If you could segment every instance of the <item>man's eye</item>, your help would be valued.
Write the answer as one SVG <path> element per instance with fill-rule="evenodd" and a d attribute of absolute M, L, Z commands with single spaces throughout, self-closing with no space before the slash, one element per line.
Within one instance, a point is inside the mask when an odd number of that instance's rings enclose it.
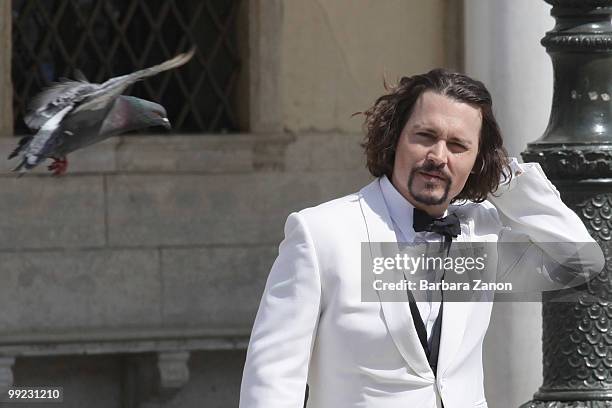
<path fill-rule="evenodd" d="M 459 151 L 463 151 L 467 150 L 467 147 L 464 145 L 460 143 L 456 142 L 452 142 L 448 144 L 455 150 Z"/>
<path fill-rule="evenodd" d="M 431 134 L 429 133 L 420 132 L 416 133 L 417 135 L 418 136 L 424 137 L 427 138 L 431 138 L 435 137 Z"/>

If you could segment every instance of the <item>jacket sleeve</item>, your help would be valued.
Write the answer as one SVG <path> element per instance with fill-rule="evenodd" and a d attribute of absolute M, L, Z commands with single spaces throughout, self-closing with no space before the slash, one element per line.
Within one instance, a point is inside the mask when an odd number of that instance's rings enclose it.
<path fill-rule="evenodd" d="M 564 204 L 555 186 L 549 181 L 538 163 L 519 164 L 515 159 L 510 163 L 514 174 L 511 182 L 501 185 L 497 192 L 489 195 L 489 200 L 497 209 L 503 227 L 498 244 L 498 253 L 501 261 L 498 270 L 501 275 L 512 274 L 514 282 L 518 280 L 526 286 L 536 290 L 554 290 L 582 284 L 602 271 L 604 264 L 604 257 L 600 247 L 593 239 L 578 216 Z"/>
<path fill-rule="evenodd" d="M 240 408 L 303 408 L 309 362 L 319 317 L 321 290 L 318 265 L 314 248 L 302 216 L 296 212 L 288 217 L 285 226 L 285 237 L 279 248 L 279 254 L 270 271 L 254 324 L 249 345 L 243 374 L 240 397 Z"/>

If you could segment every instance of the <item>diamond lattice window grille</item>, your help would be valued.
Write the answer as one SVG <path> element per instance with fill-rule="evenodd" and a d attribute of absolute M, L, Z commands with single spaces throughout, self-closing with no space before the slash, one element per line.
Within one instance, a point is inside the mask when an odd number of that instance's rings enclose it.
<path fill-rule="evenodd" d="M 187 65 L 135 84 L 125 93 L 158 102 L 165 106 L 175 131 L 184 133 L 197 132 L 230 132 L 238 130 L 234 98 L 241 63 L 236 44 L 237 19 L 239 0 L 12 0 L 13 38 L 12 74 L 13 78 L 14 134 L 29 133 L 22 120 L 29 100 L 44 87 L 63 77 L 74 78 L 76 69 L 80 69 L 91 82 L 98 82 L 161 62 L 195 45 L 197 49 L 195 56 Z"/>

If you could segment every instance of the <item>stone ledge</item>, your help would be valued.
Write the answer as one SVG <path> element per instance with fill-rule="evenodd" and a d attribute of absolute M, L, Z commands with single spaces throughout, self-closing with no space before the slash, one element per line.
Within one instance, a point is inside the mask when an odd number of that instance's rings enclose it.
<path fill-rule="evenodd" d="M 297 134 L 232 134 L 220 135 L 216 134 L 196 135 L 139 135 L 115 137 L 68 155 L 69 165 L 67 176 L 96 173 L 241 173 L 258 171 L 309 171 L 363 168 L 365 160 L 359 143 L 363 137 L 359 134 L 350 134 L 335 132 L 322 133 L 313 132 Z M 0 157 L 6 157 L 16 146 L 18 138 L 0 138 Z M 17 165 L 17 159 L 0 161 L 0 177 L 13 176 L 11 169 Z M 39 167 L 26 176 L 50 175 L 46 168 L 47 163 Z"/>
<path fill-rule="evenodd" d="M 248 344 L 251 327 L 222 328 L 212 327 L 202 327 L 200 328 L 159 328 L 131 330 L 98 330 L 87 333 L 79 332 L 31 333 L 18 334 L 6 337 L 0 343 L 0 354 L 4 356 L 36 356 L 82 354 L 131 353 L 140 353 L 158 351 L 196 350 L 245 349 Z"/>

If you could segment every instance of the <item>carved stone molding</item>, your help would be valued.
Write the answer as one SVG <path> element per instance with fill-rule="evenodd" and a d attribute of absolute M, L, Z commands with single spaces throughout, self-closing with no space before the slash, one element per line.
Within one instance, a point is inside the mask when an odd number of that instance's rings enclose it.
<path fill-rule="evenodd" d="M 160 378 L 159 393 L 163 400 L 167 401 L 173 397 L 182 387 L 186 385 L 189 380 L 189 369 L 187 364 L 190 356 L 190 352 L 184 351 L 182 352 L 161 352 L 157 355 L 158 360 L 157 364 Z"/>
<path fill-rule="evenodd" d="M 187 351 L 163 351 L 155 354 L 150 354 L 130 356 L 127 360 L 124 384 L 125 395 L 123 405 L 127 408 L 164 408 L 188 382 L 190 377 L 188 363 L 191 353 Z"/>

